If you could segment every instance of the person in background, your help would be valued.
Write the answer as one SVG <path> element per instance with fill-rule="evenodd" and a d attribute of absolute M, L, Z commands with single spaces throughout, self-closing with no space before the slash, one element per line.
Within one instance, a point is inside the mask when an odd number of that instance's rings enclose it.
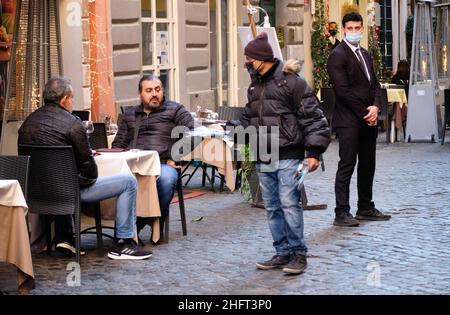
<path fill-rule="evenodd" d="M 338 39 L 337 38 L 338 30 L 338 26 L 336 22 L 333 21 L 329 23 L 329 26 L 327 36 L 329 41 L 329 45 L 330 51 L 331 51 L 340 44 L 340 40 Z"/>
<path fill-rule="evenodd" d="M 165 220 L 169 213 L 169 209 L 170 203 L 174 195 L 179 174 L 180 167 L 176 165 L 174 159 L 171 155 L 171 149 L 177 139 L 171 137 L 173 129 L 178 126 L 184 126 L 190 129 L 194 129 L 194 119 L 190 113 L 183 105 L 175 102 L 166 100 L 164 94 L 164 89 L 161 80 L 157 77 L 153 75 L 145 75 L 139 80 L 138 88 L 141 104 L 126 109 L 118 123 L 118 131 L 112 145 L 113 148 L 136 148 L 146 150 L 154 150 L 158 151 L 161 163 L 161 173 L 157 181 L 157 187 L 161 213 L 161 231 L 164 231 L 163 227 Z M 138 217 L 137 225 L 138 233 L 148 222 L 147 218 L 142 218 Z"/>
<path fill-rule="evenodd" d="M 62 77 L 53 77 L 48 80 L 43 91 L 44 106 L 39 108 L 28 116 L 19 130 L 18 144 L 56 146 L 72 145 L 77 166 L 80 189 L 80 196 L 81 202 L 90 203 L 96 202 L 106 199 L 117 197 L 116 217 L 115 246 L 108 254 L 108 258 L 120 260 L 138 260 L 150 258 L 152 254 L 150 250 L 139 248 L 134 239 L 136 235 L 135 227 L 136 217 L 136 180 L 132 175 L 126 174 L 98 177 L 98 170 L 89 143 L 86 132 L 80 119 L 72 114 L 74 93 L 69 79 Z M 67 255 L 74 255 L 76 251 L 74 245 L 73 224 L 71 215 L 56 215 L 55 220 L 55 228 L 56 250 L 60 251 Z"/>
<path fill-rule="evenodd" d="M 407 60 L 400 60 L 397 65 L 397 70 L 393 77 L 392 78 L 391 83 L 403 86 L 404 90 L 405 88 L 406 95 L 408 98 L 409 89 L 410 69 L 409 64 Z"/>

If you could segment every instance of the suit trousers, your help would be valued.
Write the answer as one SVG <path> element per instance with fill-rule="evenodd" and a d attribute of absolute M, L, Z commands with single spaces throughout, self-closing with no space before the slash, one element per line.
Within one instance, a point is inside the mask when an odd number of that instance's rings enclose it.
<path fill-rule="evenodd" d="M 337 128 L 336 131 L 339 141 L 339 153 L 340 159 L 336 175 L 335 184 L 336 207 L 335 210 L 336 214 L 350 211 L 350 202 L 349 204 L 351 178 L 353 174 L 356 163 L 358 163 L 357 170 L 358 209 L 373 209 L 375 205 L 372 199 L 373 182 L 376 164 L 376 140 L 378 131 L 377 127 L 361 126 L 356 127 L 344 128 Z"/>

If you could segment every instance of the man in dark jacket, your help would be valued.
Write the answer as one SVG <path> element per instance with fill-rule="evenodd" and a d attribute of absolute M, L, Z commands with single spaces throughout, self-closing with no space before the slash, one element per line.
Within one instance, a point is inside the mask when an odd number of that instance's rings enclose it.
<path fill-rule="evenodd" d="M 174 162 L 175 158 L 171 156 L 172 147 L 178 139 L 172 138 L 172 133 L 173 129 L 179 126 L 184 126 L 190 129 L 194 128 L 194 120 L 191 114 L 187 111 L 183 105 L 172 101 L 166 101 L 164 95 L 164 91 L 162 83 L 158 77 L 151 75 L 144 75 L 139 82 L 139 92 L 141 100 L 141 104 L 130 108 L 127 108 L 119 121 L 119 130 L 112 144 L 113 148 L 136 148 L 146 150 L 154 150 L 158 151 L 161 162 L 161 172 L 157 181 L 157 185 L 161 214 L 161 231 L 163 231 L 162 226 L 169 212 L 169 206 L 175 192 L 179 168 Z M 138 218 L 138 231 L 143 228 L 148 221 L 143 218 Z"/>
<path fill-rule="evenodd" d="M 68 145 L 72 146 L 76 161 L 80 186 L 80 196 L 81 202 L 90 203 L 110 198 L 117 197 L 116 220 L 116 247 L 107 254 L 110 259 L 127 259 L 136 260 L 149 258 L 152 253 L 148 250 L 138 248 L 134 238 L 136 234 L 135 230 L 136 214 L 136 179 L 131 175 L 123 174 L 98 178 L 97 167 L 88 140 L 86 132 L 80 119 L 71 114 L 73 107 L 73 90 L 69 80 L 62 77 L 53 77 L 46 83 L 43 94 L 45 104 L 27 117 L 19 130 L 18 144 L 55 146 Z M 71 214 L 55 216 L 56 242 L 56 249 L 70 255 L 75 254 L 72 220 Z"/>
<path fill-rule="evenodd" d="M 303 234 L 303 209 L 299 206 L 300 194 L 295 177 L 298 168 L 303 159 L 311 172 L 317 169 L 320 155 L 328 147 L 330 140 L 330 133 L 327 122 L 318 106 L 315 96 L 305 80 L 298 76 L 298 63 L 293 64 L 297 67 L 292 70 L 291 63 L 284 65 L 280 60 L 275 59 L 266 34 L 262 33 L 245 47 L 246 66 L 251 76 L 252 80 L 248 90 L 248 102 L 240 119 L 240 123 L 244 127 L 256 128 L 259 141 L 257 147 L 252 149 L 258 156 L 257 168 L 262 196 L 267 212 L 269 224 L 276 253 L 270 260 L 256 263 L 257 268 L 264 270 L 282 267 L 284 272 L 292 274 L 301 274 L 307 266 L 306 256 L 307 250 Z M 261 152 L 262 141 L 268 141 L 273 144 L 278 142 L 278 147 L 270 146 L 272 159 L 263 163 Z M 266 129 L 268 134 L 264 135 Z"/>
<path fill-rule="evenodd" d="M 332 51 L 327 62 L 328 73 L 336 96 L 335 110 L 333 116 L 333 124 L 339 140 L 339 153 L 340 159 L 336 176 L 335 184 L 336 204 L 334 225 L 341 226 L 359 226 L 359 220 L 389 220 L 389 216 L 376 209 L 372 197 L 372 191 L 375 168 L 377 128 L 379 105 L 380 87 L 373 68 L 373 62 L 368 52 L 359 45 L 363 30 L 363 19 L 359 13 L 351 12 L 343 17 L 342 26 L 345 37 L 341 44 Z M 358 203 L 358 210 L 355 218 L 351 215 L 349 202 L 351 178 L 357 161 L 358 165 L 357 169 Z"/>

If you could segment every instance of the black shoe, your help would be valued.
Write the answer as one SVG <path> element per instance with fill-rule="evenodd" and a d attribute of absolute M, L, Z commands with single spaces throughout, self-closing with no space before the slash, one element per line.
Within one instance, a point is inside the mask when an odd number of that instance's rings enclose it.
<path fill-rule="evenodd" d="M 62 253 L 66 256 L 71 257 L 76 255 L 76 249 L 73 242 L 63 241 L 65 242 L 61 242 L 56 245 L 56 250 Z M 81 247 L 80 248 L 80 255 L 83 256 L 86 254 L 85 249 Z"/>
<path fill-rule="evenodd" d="M 333 225 L 340 226 L 345 226 L 350 227 L 359 226 L 359 221 L 354 218 L 349 212 L 341 212 L 343 213 L 336 214 L 333 224 Z"/>
<path fill-rule="evenodd" d="M 386 221 L 390 220 L 391 216 L 383 214 L 382 212 L 375 208 L 371 209 L 367 209 L 363 210 L 359 209 L 358 210 L 356 214 L 356 219 L 361 220 L 381 221 Z"/>
<path fill-rule="evenodd" d="M 288 264 L 290 260 L 290 255 L 283 256 L 275 255 L 269 260 L 262 262 L 257 262 L 256 265 L 257 268 L 263 270 L 267 270 L 277 268 L 281 268 Z"/>
<path fill-rule="evenodd" d="M 291 274 L 301 274 L 307 267 L 307 262 L 306 255 L 301 254 L 293 253 L 289 262 L 283 269 L 283 272 Z"/>
<path fill-rule="evenodd" d="M 150 258 L 152 255 L 151 251 L 143 248 L 139 248 L 137 244 L 131 239 L 121 239 L 116 242 L 115 248 L 108 253 L 108 258 L 116 260 L 141 260 Z"/>

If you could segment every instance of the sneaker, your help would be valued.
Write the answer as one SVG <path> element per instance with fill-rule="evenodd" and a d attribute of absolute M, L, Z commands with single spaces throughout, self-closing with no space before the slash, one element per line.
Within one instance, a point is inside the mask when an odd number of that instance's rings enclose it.
<path fill-rule="evenodd" d="M 69 257 L 77 255 L 76 254 L 76 249 L 74 245 L 67 241 L 65 241 L 57 244 L 55 248 L 56 248 L 56 250 L 64 254 L 64 255 Z M 87 253 L 86 252 L 84 248 L 80 247 L 80 255 L 83 256 Z"/>
<path fill-rule="evenodd" d="M 291 255 L 291 258 L 288 264 L 283 268 L 283 272 L 291 274 L 300 274 L 307 268 L 307 264 L 306 255 L 295 253 Z"/>
<path fill-rule="evenodd" d="M 263 270 L 267 270 L 277 268 L 281 268 L 288 264 L 290 260 L 290 256 L 288 255 L 284 256 L 276 255 L 269 260 L 262 262 L 257 262 L 256 265 L 257 268 Z"/>
<path fill-rule="evenodd" d="M 143 248 L 139 248 L 134 240 L 126 240 L 120 239 L 116 244 L 115 248 L 108 253 L 108 257 L 111 259 L 120 260 L 141 260 L 150 258 L 152 255 L 151 251 Z"/>
<path fill-rule="evenodd" d="M 335 219 L 333 223 L 333 225 L 338 226 L 346 226 L 348 227 L 359 226 L 359 221 L 354 218 L 349 212 L 345 212 L 337 214 L 336 213 Z"/>
<path fill-rule="evenodd" d="M 391 216 L 383 214 L 382 212 L 375 208 L 371 209 L 361 210 L 359 209 L 356 214 L 356 219 L 361 220 L 381 221 L 386 221 L 390 220 Z"/>

